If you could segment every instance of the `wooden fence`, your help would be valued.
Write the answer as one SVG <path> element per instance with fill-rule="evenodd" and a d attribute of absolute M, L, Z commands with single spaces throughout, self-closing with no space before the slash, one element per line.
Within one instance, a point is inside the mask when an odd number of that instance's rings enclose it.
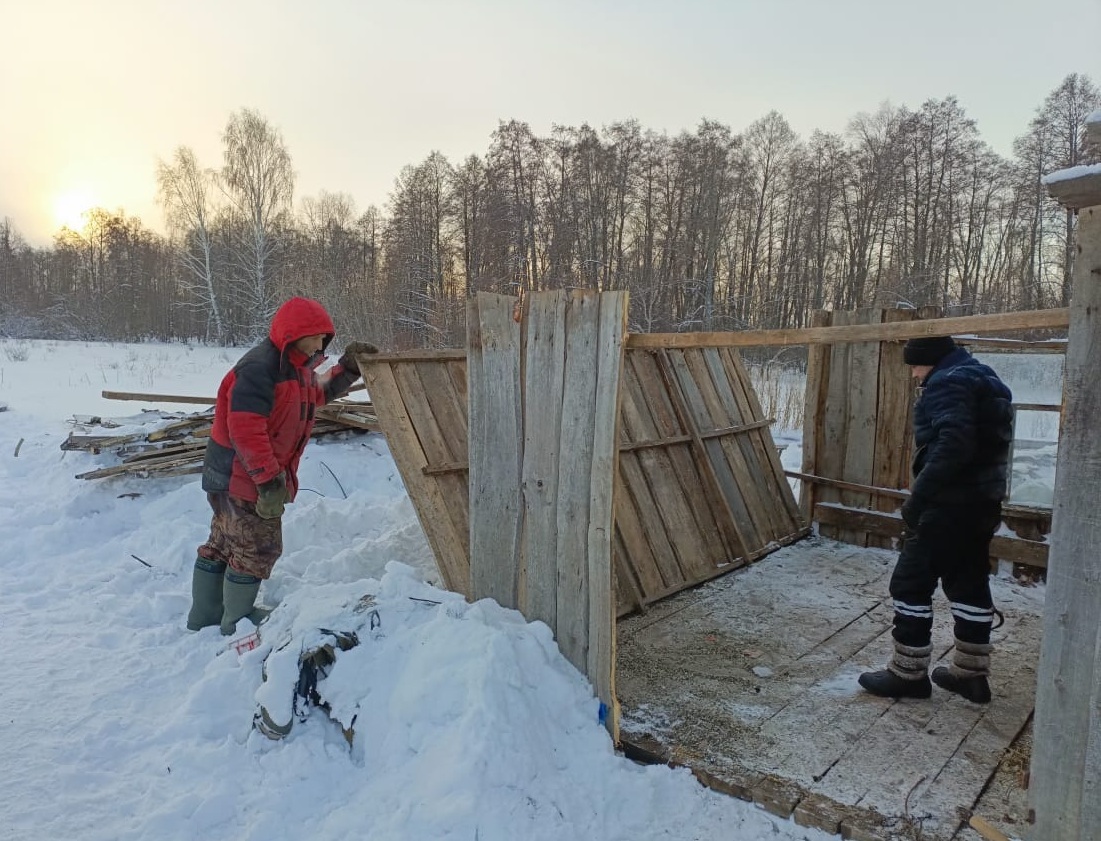
<path fill-rule="evenodd" d="M 807 534 L 809 530 L 785 477 L 765 418 L 738 353 L 731 348 L 631 349 L 629 339 L 622 372 L 619 418 L 618 469 L 615 486 L 614 581 L 617 611 L 620 615 L 748 563 Z M 466 352 L 449 350 L 411 352 L 362 358 L 366 381 L 379 419 L 448 588 L 470 595 L 467 388 Z"/>
<path fill-rule="evenodd" d="M 790 474 L 802 480 L 800 503 L 804 514 L 818 522 L 822 535 L 865 546 L 890 546 L 903 527 L 897 512 L 908 493 L 912 447 L 912 412 L 916 387 L 902 358 L 902 342 L 885 340 L 891 335 L 924 330 L 923 335 L 947 335 L 949 323 L 966 321 L 969 329 L 1022 329 L 1066 323 L 1067 310 L 968 317 L 964 319 L 938 319 L 935 307 L 923 310 L 871 310 L 815 313 L 813 330 L 848 330 L 853 337 L 842 343 L 810 345 L 808 352 L 802 473 Z M 1005 505 L 1005 522 L 1022 537 L 997 536 L 991 546 L 992 556 L 1035 567 L 1046 567 L 1047 545 L 1042 538 L 1050 528 L 1051 512 L 1027 506 Z M 999 350 L 1028 352 L 1030 344 L 999 342 Z M 1023 405 L 1028 410 L 1043 410 L 1057 407 Z M 1041 343 L 1045 352 L 1054 349 L 1052 343 Z"/>

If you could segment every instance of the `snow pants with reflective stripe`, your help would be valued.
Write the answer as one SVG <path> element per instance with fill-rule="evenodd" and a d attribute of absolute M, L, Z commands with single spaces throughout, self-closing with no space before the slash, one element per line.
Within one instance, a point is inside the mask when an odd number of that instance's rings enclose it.
<path fill-rule="evenodd" d="M 939 581 L 950 603 L 956 639 L 967 643 L 988 644 L 994 615 L 989 579 L 989 544 L 1001 520 L 1001 504 L 994 502 L 982 502 L 963 506 L 931 508 L 922 513 L 919 526 L 905 535 L 897 563 L 890 581 L 890 591 L 895 607 L 893 634 L 895 640 L 903 645 L 917 648 L 930 645 L 933 616 L 932 598 Z"/>

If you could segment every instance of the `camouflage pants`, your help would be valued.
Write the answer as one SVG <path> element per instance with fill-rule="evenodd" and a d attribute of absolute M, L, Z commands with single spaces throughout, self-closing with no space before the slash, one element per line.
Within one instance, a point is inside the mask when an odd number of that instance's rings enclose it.
<path fill-rule="evenodd" d="M 255 513 L 255 503 L 224 493 L 208 493 L 208 501 L 213 511 L 210 533 L 206 543 L 199 547 L 198 556 L 225 563 L 234 571 L 263 579 L 269 578 L 275 563 L 282 554 L 281 518 L 262 519 Z"/>

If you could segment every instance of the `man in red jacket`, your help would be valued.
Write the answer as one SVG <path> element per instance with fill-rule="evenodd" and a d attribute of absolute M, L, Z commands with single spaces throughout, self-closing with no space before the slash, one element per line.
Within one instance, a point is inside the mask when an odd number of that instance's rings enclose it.
<path fill-rule="evenodd" d="M 267 613 L 254 605 L 261 581 L 268 578 L 282 551 L 281 517 L 285 504 L 294 500 L 298 488 L 297 467 L 314 425 L 316 408 L 346 393 L 360 375 L 356 355 L 378 352 L 373 344 L 351 342 L 335 366 L 320 376 L 315 372 L 335 331 L 331 318 L 319 302 L 296 296 L 282 305 L 273 318 L 268 339 L 246 353 L 222 381 L 217 396 L 214 421 L 205 454 L 201 484 L 213 511 L 210 536 L 199 549 L 193 573 L 192 604 L 186 625 L 191 631 L 218 624 L 223 634 L 233 634 L 240 619 L 247 617 L 257 624 Z"/>

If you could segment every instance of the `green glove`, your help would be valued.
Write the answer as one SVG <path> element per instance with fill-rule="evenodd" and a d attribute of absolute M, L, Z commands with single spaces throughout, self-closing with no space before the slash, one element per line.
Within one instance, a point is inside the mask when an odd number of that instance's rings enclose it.
<path fill-rule="evenodd" d="M 274 478 L 258 486 L 258 498 L 255 506 L 257 515 L 263 519 L 274 519 L 279 517 L 283 514 L 288 495 L 286 484 L 286 478 L 284 473 L 280 473 Z"/>
<path fill-rule="evenodd" d="M 342 356 L 338 359 L 339 363 L 344 369 L 356 374 L 360 374 L 358 363 L 356 357 L 360 354 L 374 354 L 378 353 L 378 349 L 374 344 L 356 341 L 350 343 L 346 346 Z"/>

